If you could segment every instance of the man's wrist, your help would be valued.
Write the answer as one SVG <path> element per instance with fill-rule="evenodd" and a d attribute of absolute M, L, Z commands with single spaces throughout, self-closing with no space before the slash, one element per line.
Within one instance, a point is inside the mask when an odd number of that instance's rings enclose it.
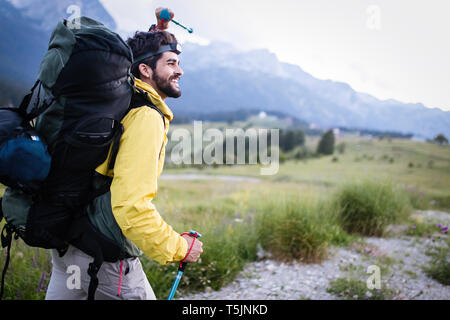
<path fill-rule="evenodd" d="M 186 239 L 180 235 L 180 237 L 182 240 L 180 242 L 180 247 L 178 251 L 174 260 L 175 261 L 181 261 L 185 259 L 187 257 L 189 249 L 189 244 L 187 240 L 188 239 Z"/>

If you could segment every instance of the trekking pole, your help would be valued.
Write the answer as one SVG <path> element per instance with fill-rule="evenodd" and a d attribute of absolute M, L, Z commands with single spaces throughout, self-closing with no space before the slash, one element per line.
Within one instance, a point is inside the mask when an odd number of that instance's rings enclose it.
<path fill-rule="evenodd" d="M 193 29 L 185 26 L 173 19 L 171 19 L 171 17 L 170 13 L 168 9 L 163 9 L 160 13 L 160 19 L 164 21 L 171 21 L 177 25 L 183 28 L 189 32 L 189 33 L 193 33 Z"/>
<path fill-rule="evenodd" d="M 187 263 L 185 262 L 180 262 L 180 264 L 178 270 L 177 275 L 175 279 L 169 294 L 168 299 L 168 300 L 172 300 L 174 296 L 177 289 L 179 283 L 183 274 Z M 201 237 L 201 234 L 195 231 L 191 230 L 189 233 L 185 233 L 183 234 L 188 234 L 194 237 L 195 238 L 198 238 Z M 195 242 L 195 239 L 193 240 L 191 247 L 192 247 L 194 242 Z"/>

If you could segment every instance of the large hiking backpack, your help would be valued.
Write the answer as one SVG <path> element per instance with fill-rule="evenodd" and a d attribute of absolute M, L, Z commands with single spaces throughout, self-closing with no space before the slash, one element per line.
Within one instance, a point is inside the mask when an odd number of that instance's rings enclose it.
<path fill-rule="evenodd" d="M 30 155 L 30 159 L 38 158 L 47 152 L 51 155 L 51 164 L 48 171 L 42 170 L 30 181 L 4 178 L 0 181 L 9 186 L 0 203 L 6 223 L 2 233 L 2 246 L 9 249 L 2 276 L 1 297 L 3 293 L 4 277 L 9 261 L 9 253 L 12 237 L 21 237 L 25 243 L 31 246 L 57 250 L 61 257 L 66 251 L 69 243 L 95 258 L 88 270 L 91 280 L 89 287 L 89 299 L 93 299 L 98 280 L 96 275 L 103 261 L 113 262 L 127 257 L 121 247 L 95 230 L 86 215 L 86 207 L 93 198 L 109 190 L 109 185 L 99 189 L 93 189 L 93 180 L 96 168 L 111 154 L 109 168 L 113 168 L 123 127 L 120 122 L 128 111 L 134 91 L 133 80 L 130 70 L 133 59 L 131 50 L 121 37 L 98 22 L 82 16 L 77 24 L 63 19 L 58 23 L 50 38 L 48 50 L 41 63 L 37 82 L 16 110 L 6 109 L 0 111 L 16 120 L 28 140 L 39 139 L 43 152 Z"/>

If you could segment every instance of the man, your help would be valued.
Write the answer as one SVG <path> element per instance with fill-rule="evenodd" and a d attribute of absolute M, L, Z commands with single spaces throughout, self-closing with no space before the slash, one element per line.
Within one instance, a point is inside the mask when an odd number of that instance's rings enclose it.
<path fill-rule="evenodd" d="M 182 94 L 178 82 L 183 73 L 180 67 L 178 54 L 182 52 L 173 35 L 165 31 L 155 32 L 138 32 L 127 41 L 133 52 L 135 59 L 132 69 L 135 80 L 136 95 L 132 102 L 132 108 L 122 120 L 124 130 L 120 140 L 119 148 L 113 170 L 108 170 L 109 156 L 104 163 L 97 168 L 97 180 L 112 178 L 109 192 L 96 198 L 88 208 L 88 214 L 95 227 L 110 238 L 118 238 L 118 243 L 123 243 L 128 258 L 114 263 L 104 262 L 97 275 L 99 282 L 95 295 L 95 299 L 155 299 L 155 296 L 143 270 L 138 257 L 142 252 L 159 263 L 166 264 L 177 261 L 196 262 L 202 252 L 202 243 L 188 235 L 180 235 L 165 222 L 151 202 L 157 192 L 157 180 L 163 168 L 169 123 L 174 116 L 164 101 L 167 97 L 179 98 Z M 86 270 L 93 258 L 73 246 L 69 246 L 68 252 L 60 258 L 54 249 L 52 253 L 53 271 L 45 299 L 86 299 L 90 280 Z M 68 272 L 73 265 L 80 268 L 81 283 L 78 288 Z"/>

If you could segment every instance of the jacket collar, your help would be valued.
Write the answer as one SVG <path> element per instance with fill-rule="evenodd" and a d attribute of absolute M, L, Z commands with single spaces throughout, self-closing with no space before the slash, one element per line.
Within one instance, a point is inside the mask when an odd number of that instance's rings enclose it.
<path fill-rule="evenodd" d="M 148 93 L 147 97 L 149 98 L 150 102 L 158 108 L 165 116 L 170 122 L 173 118 L 173 114 L 169 107 L 166 104 L 161 98 L 160 96 L 153 87 L 149 84 L 137 78 L 135 78 L 135 86 L 138 88 L 143 90 Z"/>

